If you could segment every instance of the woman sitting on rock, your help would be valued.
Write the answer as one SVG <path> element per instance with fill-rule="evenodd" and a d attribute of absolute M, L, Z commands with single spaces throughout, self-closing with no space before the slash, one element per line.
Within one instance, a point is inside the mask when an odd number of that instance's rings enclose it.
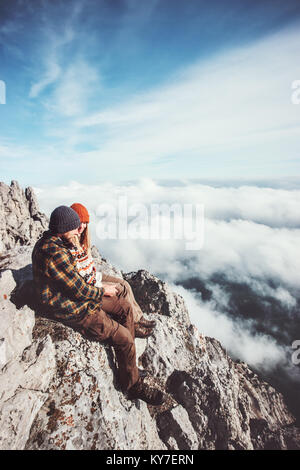
<path fill-rule="evenodd" d="M 111 276 L 96 270 L 95 264 L 91 254 L 91 245 L 89 227 L 90 216 L 86 207 L 79 203 L 75 203 L 70 206 L 79 216 L 81 224 L 78 230 L 80 237 L 75 236 L 71 241 L 75 248 L 70 250 L 75 260 L 78 271 L 87 283 L 94 285 L 96 287 L 104 287 L 108 286 L 117 287 L 122 290 L 122 295 L 128 294 L 128 298 L 132 304 L 134 321 L 135 337 L 140 338 L 145 338 L 152 334 L 156 322 L 148 320 L 143 317 L 143 313 L 140 307 L 136 301 L 130 285 L 126 280 L 117 277 Z M 109 312 L 111 297 L 103 296 L 103 310 Z M 117 320 L 122 323 L 122 319 Z"/>

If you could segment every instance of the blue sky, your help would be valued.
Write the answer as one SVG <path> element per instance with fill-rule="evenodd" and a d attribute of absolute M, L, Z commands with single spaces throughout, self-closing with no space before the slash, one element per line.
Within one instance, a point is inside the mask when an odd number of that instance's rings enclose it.
<path fill-rule="evenodd" d="M 0 179 L 8 184 L 14 178 L 24 185 L 56 185 L 77 181 L 84 184 L 96 184 L 107 181 L 117 182 L 143 178 L 165 179 L 172 178 L 268 179 L 300 176 L 300 106 L 291 103 L 292 83 L 300 78 L 300 3 L 296 1 L 240 1 L 112 0 L 108 1 L 80 0 L 0 0 L 0 79 L 6 84 L 6 104 L 0 104 Z"/>

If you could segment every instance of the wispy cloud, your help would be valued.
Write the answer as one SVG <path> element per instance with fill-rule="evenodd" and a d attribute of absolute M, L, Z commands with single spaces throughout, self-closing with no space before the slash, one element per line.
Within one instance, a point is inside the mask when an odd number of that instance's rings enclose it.
<path fill-rule="evenodd" d="M 47 2 L 43 3 L 39 16 L 42 26 L 36 26 L 39 30 L 39 43 L 36 47 L 35 54 L 37 59 L 32 70 L 34 81 L 30 88 L 29 93 L 29 98 L 36 98 L 47 89 L 48 86 L 56 83 L 58 79 L 65 74 L 65 53 L 66 47 L 70 46 L 75 41 L 76 35 L 76 25 L 85 3 L 85 0 L 74 1 L 66 21 L 60 24 L 61 19 L 55 16 L 56 12 L 51 3 Z"/>
<path fill-rule="evenodd" d="M 38 97 L 39 94 L 44 91 L 47 86 L 50 85 L 55 82 L 58 78 L 61 72 L 61 68 L 56 61 L 55 58 L 49 58 L 46 65 L 45 66 L 45 70 L 46 68 L 44 75 L 40 78 L 38 82 L 34 83 L 31 87 L 29 92 L 29 96 L 30 98 L 34 98 Z"/>
<path fill-rule="evenodd" d="M 156 85 L 140 89 L 126 88 L 121 77 L 114 76 L 114 52 L 118 52 L 119 60 L 124 49 L 120 43 L 123 31 L 129 32 L 131 23 L 136 26 L 139 13 L 147 24 L 156 5 L 155 1 L 147 8 L 136 11 L 129 2 L 117 21 L 112 43 L 102 43 L 95 31 L 95 22 L 91 23 L 91 9 L 86 24 L 82 20 L 89 3 L 73 1 L 70 16 L 61 18 L 51 2 L 46 2 L 41 10 L 41 24 L 38 28 L 40 41 L 32 46 L 27 68 L 28 111 L 35 119 L 37 125 L 32 133 L 32 144 L 28 146 L 28 154 L 35 151 L 37 137 L 51 147 L 61 159 L 61 166 L 69 170 L 66 174 L 69 180 L 84 178 L 90 181 L 138 178 L 147 175 L 154 178 L 173 177 L 259 177 L 299 174 L 300 164 L 298 156 L 300 131 L 299 120 L 299 107 L 291 103 L 291 83 L 298 78 L 298 57 L 299 29 L 289 28 L 249 42 L 202 57 L 188 66 L 180 66 L 162 80 L 155 80 Z M 103 27 L 110 18 L 103 3 Z M 50 172 L 46 177 L 54 182 L 57 176 Z M 67 166 L 71 158 L 77 161 L 73 168 Z M 143 74 L 136 63 L 135 68 L 137 76 Z M 27 167 L 33 164 L 29 158 L 26 162 Z"/>
<path fill-rule="evenodd" d="M 99 76 L 95 68 L 89 65 L 83 60 L 78 60 L 66 68 L 53 93 L 50 98 L 47 98 L 46 105 L 48 110 L 60 116 L 72 117 L 77 115 L 81 115 L 87 110 L 89 99 L 93 97 L 97 90 L 99 91 L 101 84 Z"/>
<path fill-rule="evenodd" d="M 298 30 L 293 30 L 274 35 L 248 46 L 232 50 L 180 72 L 169 82 L 151 91 L 133 96 L 116 106 L 77 119 L 73 125 L 78 133 L 90 127 L 105 133 L 105 137 L 97 151 L 81 155 L 91 164 L 99 157 L 125 165 L 144 162 L 163 161 L 171 155 L 181 171 L 183 162 L 195 163 L 195 158 L 204 165 L 203 169 L 212 173 L 212 167 L 208 158 L 214 158 L 214 165 L 222 162 L 222 170 L 227 160 L 231 171 L 235 164 L 241 171 L 251 149 L 251 160 L 245 164 L 255 171 L 263 165 L 269 166 L 272 159 L 276 165 L 286 159 L 281 150 L 283 145 L 287 146 L 290 158 L 297 155 L 300 132 L 298 108 L 290 102 L 290 88 L 292 79 L 298 75 L 297 63 L 299 35 Z"/>
<path fill-rule="evenodd" d="M 38 71 L 39 78 L 31 86 L 29 92 L 29 98 L 36 98 L 50 85 L 56 82 L 61 75 L 62 71 L 62 67 L 59 62 L 60 58 L 61 48 L 73 40 L 74 32 L 68 28 L 67 28 L 62 39 L 54 36 L 52 32 L 48 30 L 48 34 L 45 33 L 46 40 L 39 57 L 44 56 L 42 61 L 38 68 L 35 66 Z"/>

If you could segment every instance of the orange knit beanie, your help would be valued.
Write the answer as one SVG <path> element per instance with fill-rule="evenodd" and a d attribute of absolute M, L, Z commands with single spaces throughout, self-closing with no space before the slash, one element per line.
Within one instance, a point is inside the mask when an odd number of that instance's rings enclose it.
<path fill-rule="evenodd" d="M 71 207 L 79 216 L 81 223 L 89 223 L 90 219 L 89 214 L 87 210 L 82 204 L 79 203 L 75 203 L 71 205 Z"/>

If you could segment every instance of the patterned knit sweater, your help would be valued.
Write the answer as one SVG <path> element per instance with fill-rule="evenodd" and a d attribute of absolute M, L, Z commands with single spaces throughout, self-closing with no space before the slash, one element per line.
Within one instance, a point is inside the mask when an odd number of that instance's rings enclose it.
<path fill-rule="evenodd" d="M 81 250 L 75 247 L 70 249 L 70 251 L 76 263 L 77 269 L 79 273 L 87 283 L 92 285 L 96 287 L 102 287 L 101 279 L 102 281 L 102 272 L 97 272 L 95 264 L 93 258 L 86 253 L 88 252 L 84 249 Z"/>

